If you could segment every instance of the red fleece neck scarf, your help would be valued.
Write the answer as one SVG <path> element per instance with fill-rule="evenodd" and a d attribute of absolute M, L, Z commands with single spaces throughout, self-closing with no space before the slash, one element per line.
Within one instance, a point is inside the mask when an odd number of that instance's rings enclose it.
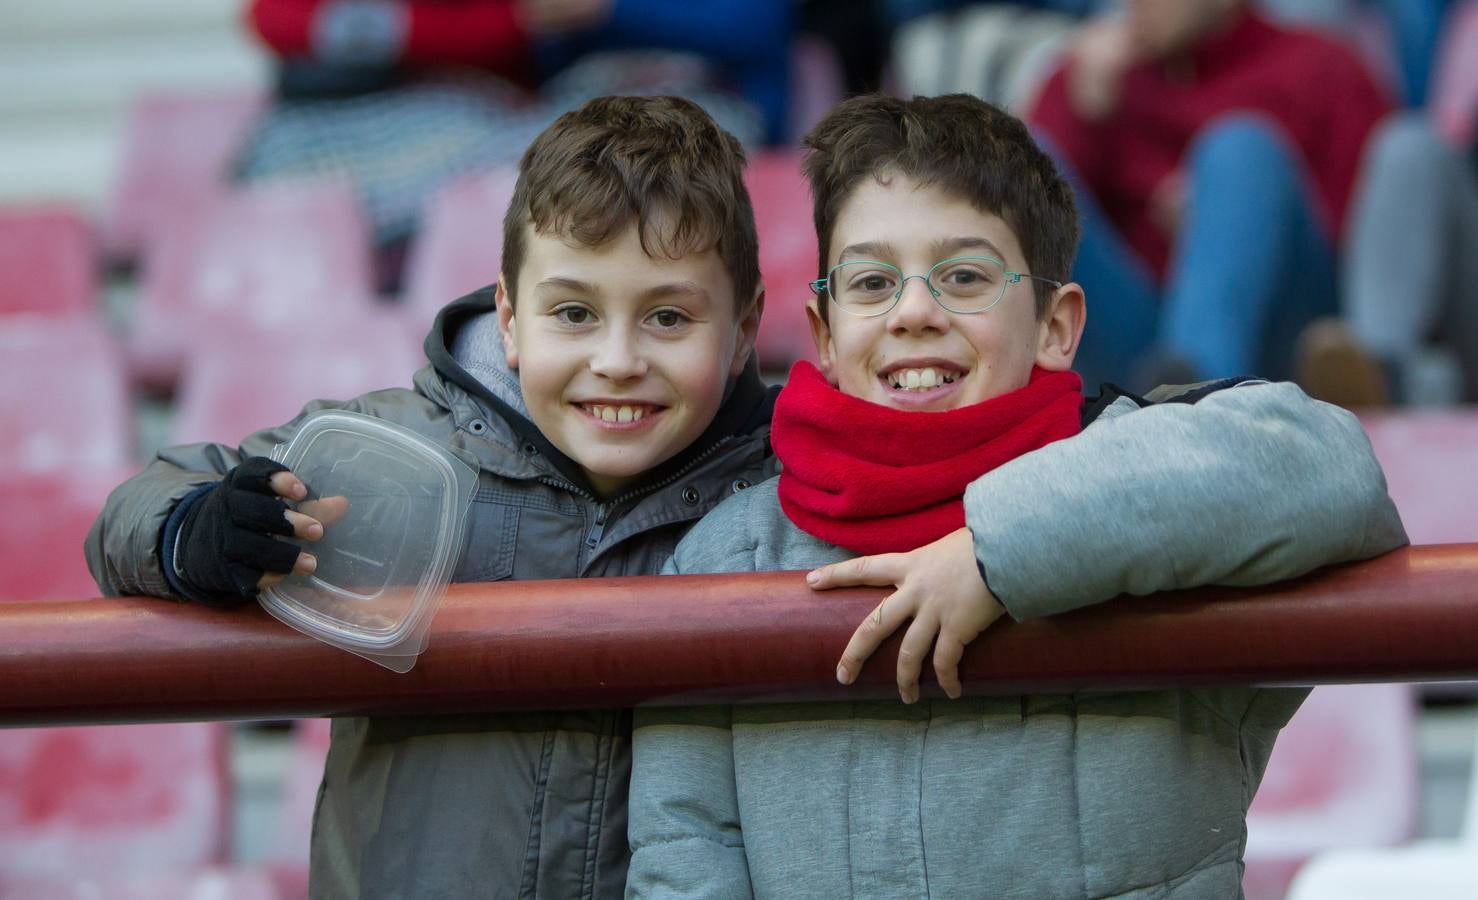
<path fill-rule="evenodd" d="M 1028 386 L 965 408 L 939 412 L 900 411 L 845 394 L 829 384 L 813 364 L 797 362 L 775 405 L 771 443 L 784 466 L 777 489 L 784 514 L 804 532 L 862 554 L 905 551 L 927 544 L 964 525 L 963 493 L 970 482 L 1007 461 L 1080 431 L 1081 379 L 1074 373 L 1033 369 Z"/>

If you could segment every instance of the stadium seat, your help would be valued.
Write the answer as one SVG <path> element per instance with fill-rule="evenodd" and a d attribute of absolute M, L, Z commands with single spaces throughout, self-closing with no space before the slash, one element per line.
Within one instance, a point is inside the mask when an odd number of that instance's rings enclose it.
<path fill-rule="evenodd" d="M 1419 786 L 1414 689 L 1404 684 L 1324 686 L 1316 688 L 1279 737 L 1263 781 L 1249 814 L 1244 891 L 1248 900 L 1281 898 L 1298 867 L 1312 855 L 1331 848 L 1392 846 L 1410 839 L 1415 831 Z"/>
<path fill-rule="evenodd" d="M 89 572 L 83 556 L 83 542 L 111 490 L 134 472 L 130 469 L 87 470 L 29 474 L 0 471 L 0 495 L 6 499 L 0 511 L 0 571 L 5 573 L 0 582 L 0 602 L 13 601 L 68 600 L 98 596 L 99 591 Z"/>
<path fill-rule="evenodd" d="M 94 261 L 93 237 L 89 226 L 77 211 L 61 205 L 0 209 L 0 314 L 31 313 L 54 315 L 93 314 L 97 288 Z"/>
<path fill-rule="evenodd" d="M 131 414 L 122 359 L 112 338 L 93 317 L 66 318 L 20 315 L 0 317 L 0 384 L 7 386 L 0 393 L 0 470 L 24 473 L 75 471 L 126 466 L 131 458 Z"/>
<path fill-rule="evenodd" d="M 1363 416 L 1362 421 L 1387 478 L 1388 490 L 1396 505 L 1413 544 L 1478 542 L 1478 485 L 1471 473 L 1478 441 L 1478 409 L 1457 408 L 1440 410 L 1411 410 Z"/>
<path fill-rule="evenodd" d="M 0 882 L 0 900 L 130 900 L 285 900 L 290 897 L 307 896 L 306 883 L 295 893 L 286 893 L 271 872 L 249 868 L 219 866 L 118 876 L 107 874 L 82 875 L 74 877 L 31 878 L 9 883 Z"/>
<path fill-rule="evenodd" d="M 406 277 L 406 314 L 412 331 L 422 334 L 428 331 L 438 310 L 450 301 L 496 281 L 499 276 L 503 236 L 503 220 L 516 181 L 516 170 L 501 169 L 457 180 L 435 196 L 428 205 L 421 230 L 409 254 Z"/>
<path fill-rule="evenodd" d="M 0 730 L 0 896 L 23 896 L 25 885 L 48 882 L 78 884 L 93 880 L 105 885 L 156 880 L 161 885 L 187 871 L 221 861 L 226 850 L 230 813 L 225 725 L 206 723 Z M 114 892 L 68 893 L 60 896 L 115 896 Z M 122 896 L 165 896 L 118 892 Z M 29 896 L 58 896 L 49 892 Z"/>
<path fill-rule="evenodd" d="M 237 92 L 224 94 L 198 95 L 155 94 L 142 97 L 130 109 L 125 123 L 119 172 L 102 227 L 103 247 L 111 258 L 132 259 L 142 255 L 159 231 L 180 217 L 188 217 L 227 186 L 230 162 L 264 103 L 257 92 Z"/>
<path fill-rule="evenodd" d="M 1444 35 L 1433 70 L 1430 103 L 1431 112 L 1438 129 L 1458 147 L 1471 147 L 1478 138 L 1478 0 L 1463 0 L 1450 5 L 1443 28 Z"/>
<path fill-rule="evenodd" d="M 1395 848 L 1333 850 L 1315 857 L 1298 874 L 1288 893 L 1289 900 L 1384 900 L 1395 897 L 1418 897 L 1424 900 L 1470 900 L 1478 890 L 1478 745 L 1473 752 L 1474 767 L 1470 773 L 1465 818 L 1457 840 L 1426 840 Z"/>
<path fill-rule="evenodd" d="M 289 421 L 312 399 L 348 399 L 374 389 L 410 386 L 413 373 L 426 362 L 418 341 L 407 332 L 401 319 L 383 310 L 343 323 L 324 323 L 302 331 L 293 339 L 250 329 L 205 334 L 191 353 L 179 390 L 170 443 L 213 441 L 235 445 L 252 432 Z"/>
<path fill-rule="evenodd" d="M 160 233 L 145 261 L 128 349 L 132 373 L 142 384 L 167 388 L 177 379 L 188 347 L 211 333 L 230 334 L 248 328 L 275 333 L 284 341 L 296 341 L 326 323 L 351 324 L 374 310 L 367 229 L 349 184 L 336 179 L 282 180 L 240 188 L 208 202 L 197 216 L 175 222 Z"/>
<path fill-rule="evenodd" d="M 800 154 L 794 151 L 770 151 L 753 154 L 745 176 L 754 206 L 758 231 L 761 274 L 766 288 L 766 304 L 757 343 L 757 357 L 763 370 L 786 370 L 798 359 L 816 360 L 816 356 L 805 311 L 806 301 L 812 296 L 808 283 L 816 277 L 818 255 L 809 189 L 800 169 Z"/>

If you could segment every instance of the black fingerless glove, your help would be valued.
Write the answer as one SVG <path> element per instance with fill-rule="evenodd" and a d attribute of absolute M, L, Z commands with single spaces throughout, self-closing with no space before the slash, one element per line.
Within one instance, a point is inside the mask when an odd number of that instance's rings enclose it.
<path fill-rule="evenodd" d="M 298 545 L 276 539 L 270 535 L 292 536 L 294 530 L 284 514 L 288 507 L 269 485 L 270 476 L 289 469 L 265 457 L 250 457 L 228 472 L 223 480 L 191 503 L 179 528 L 174 555 L 175 575 L 210 605 L 235 605 L 257 597 L 257 582 L 265 572 L 290 573 L 299 553 Z"/>

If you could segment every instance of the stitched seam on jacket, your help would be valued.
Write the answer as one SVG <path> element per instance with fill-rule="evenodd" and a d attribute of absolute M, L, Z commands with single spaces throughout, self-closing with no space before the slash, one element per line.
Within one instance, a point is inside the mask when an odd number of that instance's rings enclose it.
<path fill-rule="evenodd" d="M 1081 888 L 1080 895 L 1086 899 L 1090 897 L 1088 889 L 1088 861 L 1086 851 L 1083 814 L 1081 800 L 1080 782 L 1082 775 L 1080 767 L 1081 763 L 1079 721 L 1079 712 L 1076 695 L 1072 695 L 1068 698 L 1072 706 L 1072 750 L 1073 766 L 1072 795 L 1074 819 L 1076 826 L 1079 853 L 1078 868 L 1081 879 Z"/>
<path fill-rule="evenodd" d="M 596 863 L 603 823 L 605 787 L 608 780 L 609 761 L 615 742 L 607 732 L 608 719 L 613 717 L 602 712 L 601 728 L 596 735 L 596 764 L 592 773 L 591 794 L 588 802 L 590 813 L 587 823 L 584 868 L 582 876 L 582 897 L 593 897 Z"/>
<path fill-rule="evenodd" d="M 529 833 L 526 845 L 525 869 L 519 892 L 520 897 L 535 897 L 538 881 L 542 831 L 542 815 L 548 787 L 549 772 L 552 764 L 554 729 L 546 729 L 541 750 L 539 773 L 535 785 L 535 797 L 530 816 Z"/>
<path fill-rule="evenodd" d="M 932 701 L 929 718 L 924 721 L 924 731 L 921 742 L 918 766 L 918 789 L 915 796 L 917 805 L 916 814 L 919 830 L 918 836 L 920 852 L 921 873 L 923 880 L 923 897 L 931 897 L 928 875 L 927 850 L 923 825 L 923 808 L 924 762 L 928 756 L 928 746 L 933 717 Z"/>

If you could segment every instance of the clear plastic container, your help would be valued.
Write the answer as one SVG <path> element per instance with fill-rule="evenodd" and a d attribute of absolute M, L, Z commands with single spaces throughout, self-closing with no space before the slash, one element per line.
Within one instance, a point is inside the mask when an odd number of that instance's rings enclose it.
<path fill-rule="evenodd" d="M 323 538 L 303 546 L 319 560 L 312 576 L 293 575 L 263 592 L 259 600 L 268 612 L 291 627 L 398 672 L 410 671 L 427 642 L 430 625 L 460 555 L 465 516 L 477 486 L 477 472 L 446 449 L 407 429 L 373 417 L 342 411 L 322 411 L 307 418 L 289 442 L 278 446 L 271 455 L 307 483 L 311 495 L 296 508 L 325 522 Z"/>

